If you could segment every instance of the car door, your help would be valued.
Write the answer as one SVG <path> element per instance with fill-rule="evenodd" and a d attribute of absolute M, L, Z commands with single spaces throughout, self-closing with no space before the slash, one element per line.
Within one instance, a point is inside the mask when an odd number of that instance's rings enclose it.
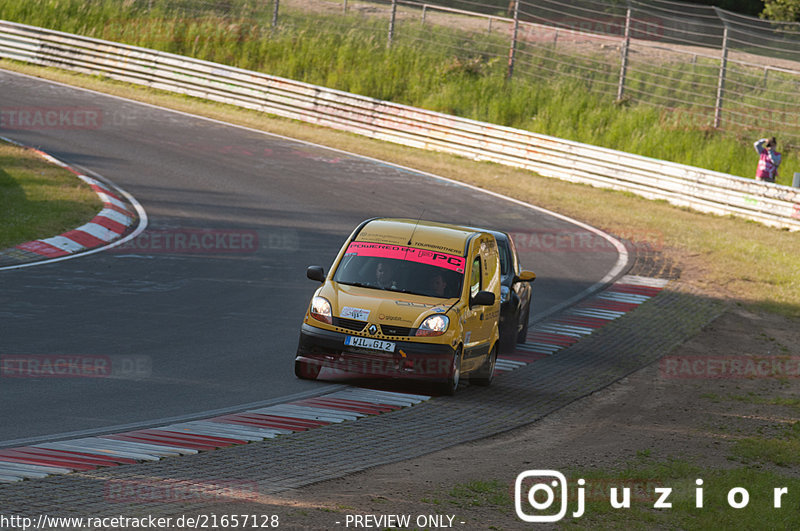
<path fill-rule="evenodd" d="M 465 311 L 465 326 L 464 349 L 462 370 L 469 371 L 481 364 L 489 350 L 489 343 L 491 331 L 491 327 L 487 327 L 485 315 L 488 307 L 482 306 L 469 307 L 469 304 Z M 468 277 L 469 285 L 469 298 L 473 297 L 480 291 L 484 290 L 486 286 L 486 274 L 484 262 L 482 258 L 480 245 L 479 241 L 474 241 L 472 247 L 470 268 Z M 491 307 L 488 308 L 491 312 Z"/>

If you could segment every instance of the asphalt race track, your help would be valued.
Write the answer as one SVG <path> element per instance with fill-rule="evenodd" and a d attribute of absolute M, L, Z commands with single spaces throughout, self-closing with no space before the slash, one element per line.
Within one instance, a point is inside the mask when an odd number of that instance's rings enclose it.
<path fill-rule="evenodd" d="M 0 355 L 104 356 L 126 368 L 113 378 L 0 378 L 4 420 L 0 426 L 0 447 L 62 434 L 128 425 L 320 392 L 334 383 L 301 381 L 293 376 L 293 360 L 301 319 L 316 284 L 304 277 L 307 264 L 329 266 L 343 241 L 357 223 L 371 216 L 399 216 L 490 227 L 520 233 L 522 265 L 536 272 L 535 312 L 540 314 L 596 284 L 613 268 L 619 256 L 611 247 L 597 251 L 541 246 L 555 235 L 585 233 L 583 229 L 556 217 L 468 188 L 358 156 L 0 71 L 0 106 L 4 109 L 70 109 L 97 112 L 102 119 L 86 127 L 19 125 L 0 128 L 0 135 L 41 149 L 70 164 L 105 177 L 134 196 L 147 212 L 149 223 L 140 245 L 37 266 L 0 272 Z M 176 235 L 189 237 L 201 230 L 216 235 L 212 244 L 199 249 L 175 248 Z"/>

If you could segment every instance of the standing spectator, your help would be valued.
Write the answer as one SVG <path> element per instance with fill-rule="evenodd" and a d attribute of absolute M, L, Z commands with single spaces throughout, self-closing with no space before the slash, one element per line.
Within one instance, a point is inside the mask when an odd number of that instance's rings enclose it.
<path fill-rule="evenodd" d="M 776 151 L 777 144 L 775 136 L 770 139 L 763 138 L 755 142 L 754 146 L 759 155 L 759 160 L 756 175 L 756 179 L 760 181 L 775 182 L 778 175 L 778 167 L 781 161 L 781 154 Z"/>

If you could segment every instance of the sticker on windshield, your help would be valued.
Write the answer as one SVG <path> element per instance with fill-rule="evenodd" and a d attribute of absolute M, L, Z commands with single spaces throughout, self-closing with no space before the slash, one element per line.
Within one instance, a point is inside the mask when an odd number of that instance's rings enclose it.
<path fill-rule="evenodd" d="M 379 257 L 410 261 L 430 265 L 437 266 L 445 269 L 463 273 L 465 265 L 465 258 L 460 256 L 439 252 L 423 250 L 410 247 L 376 243 L 364 242 L 351 242 L 345 254 L 369 257 Z"/>
<path fill-rule="evenodd" d="M 342 309 L 340 316 L 343 318 L 365 321 L 368 319 L 371 310 L 344 306 Z"/>

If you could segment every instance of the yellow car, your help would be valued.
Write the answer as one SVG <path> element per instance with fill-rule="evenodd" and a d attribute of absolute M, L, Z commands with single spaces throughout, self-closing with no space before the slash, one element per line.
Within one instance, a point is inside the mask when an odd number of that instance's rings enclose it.
<path fill-rule="evenodd" d="M 313 296 L 303 322 L 295 363 L 295 373 L 299 378 L 316 379 L 323 367 L 374 377 L 404 377 L 435 382 L 448 394 L 454 393 L 462 376 L 479 385 L 490 385 L 493 376 L 499 338 L 498 323 L 500 308 L 501 273 L 496 240 L 492 234 L 482 230 L 420 220 L 379 218 L 363 221 L 344 243 L 327 276 L 321 266 L 309 266 L 307 277 L 323 283 Z"/>

